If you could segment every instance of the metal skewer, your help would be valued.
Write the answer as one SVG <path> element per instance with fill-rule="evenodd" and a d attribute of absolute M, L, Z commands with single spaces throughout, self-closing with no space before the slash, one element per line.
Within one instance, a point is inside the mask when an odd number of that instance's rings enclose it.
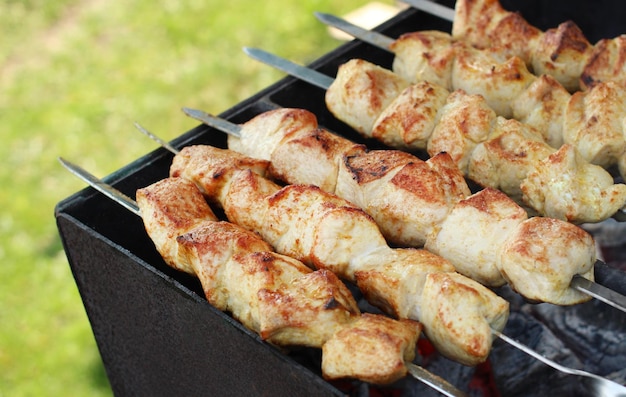
<path fill-rule="evenodd" d="M 386 51 L 392 52 L 390 47 L 395 40 L 381 33 L 371 30 L 369 30 L 353 24 L 341 18 L 331 14 L 319 12 L 314 12 L 315 17 L 327 26 L 331 26 L 364 42 L 375 46 Z"/>
<path fill-rule="evenodd" d="M 455 10 L 446 6 L 427 0 L 401 0 L 412 7 L 436 16 L 441 18 L 450 22 L 454 21 L 455 14 Z"/>
<path fill-rule="evenodd" d="M 585 378 L 584 384 L 597 396 L 615 397 L 619 396 L 626 397 L 626 387 L 602 377 L 585 371 L 566 367 L 542 355 L 523 344 L 507 336 L 499 331 L 492 329 L 492 333 L 505 342 L 549 366 L 554 369 L 569 375 L 579 376 Z M 414 364 L 408 363 L 408 369 L 412 376 L 448 396 L 466 395 L 443 379 Z M 235 124 L 197 109 L 183 108 L 183 112 L 191 117 L 223 132 L 236 137 L 241 137 L 241 127 Z M 135 122 L 137 129 L 152 139 L 174 154 L 180 152 L 165 141 L 141 126 Z"/>
<path fill-rule="evenodd" d="M 79 166 L 59 157 L 59 160 L 62 165 L 73 174 L 101 193 L 118 203 L 136 215 L 141 217 L 140 209 L 135 201 L 110 185 L 104 182 L 100 179 L 94 176 Z"/>
<path fill-rule="evenodd" d="M 59 156 L 59 162 L 69 171 L 95 189 L 141 218 L 142 216 L 136 201 L 127 196 L 120 191 L 107 184 L 81 167 Z M 405 363 L 410 374 L 416 379 L 431 387 L 446 396 L 451 397 L 467 397 L 467 394 L 458 389 L 442 378 L 413 363 Z M 179 151 L 167 142 L 152 133 L 137 123 L 135 123 L 136 128 L 157 142 L 172 153 L 177 154 Z M 214 119 L 221 120 L 223 125 L 230 125 L 231 123 L 219 118 Z"/>

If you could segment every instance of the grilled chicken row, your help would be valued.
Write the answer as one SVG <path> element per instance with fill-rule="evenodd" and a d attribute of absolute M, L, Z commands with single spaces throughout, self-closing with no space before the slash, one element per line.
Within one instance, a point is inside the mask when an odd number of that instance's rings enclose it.
<path fill-rule="evenodd" d="M 468 46 L 465 42 L 454 41 L 450 35 L 435 30 L 405 34 L 390 46 L 396 55 L 392 70 L 408 81 L 415 83 L 425 81 L 442 86 L 449 90 L 461 89 L 470 94 L 481 94 L 497 115 L 518 120 L 539 130 L 548 144 L 556 149 L 565 143 L 576 146 L 584 158 L 590 162 L 607 168 L 625 160 L 626 142 L 624 120 L 626 116 L 626 94 L 624 88 L 613 82 L 599 83 L 588 91 L 571 94 L 554 78 L 548 75 L 535 76 L 530 73 L 520 59 L 515 57 L 499 60 L 487 53 Z"/>
<path fill-rule="evenodd" d="M 564 304 L 572 304 L 588 300 L 587 296 L 570 287 L 571 278 L 577 273 L 592 280 L 595 257 L 594 241 L 588 233 L 575 225 L 554 219 L 537 217 L 528 219 L 526 212 L 502 192 L 488 188 L 472 195 L 448 153 L 441 153 L 425 162 L 408 153 L 395 150 L 369 150 L 320 128 L 314 115 L 303 109 L 278 109 L 258 115 L 241 126 L 240 137 L 228 136 L 228 148 L 252 157 L 270 161 L 269 172 L 276 178 L 292 184 L 314 184 L 355 204 L 373 217 L 388 241 L 401 246 L 418 246 L 423 241 L 426 249 L 445 258 L 462 274 L 489 286 L 499 286 L 508 282 L 512 288 L 530 300 Z"/>
<path fill-rule="evenodd" d="M 266 341 L 283 346 L 303 345 L 322 349 L 322 373 L 328 379 L 350 377 L 373 383 L 389 383 L 402 377 L 407 373 L 406 363 L 414 360 L 416 343 L 421 330 L 421 323 L 409 320 L 395 320 L 379 315 L 361 314 L 351 293 L 335 274 L 325 269 L 313 271 L 298 260 L 274 252 L 271 246 L 256 234 L 234 224 L 218 220 L 195 184 L 182 178 L 167 178 L 137 191 L 137 200 L 147 232 L 168 265 L 198 277 L 208 301 L 217 308 L 230 313 L 245 326 L 257 333 Z"/>
<path fill-rule="evenodd" d="M 366 137 L 374 138 L 392 147 L 411 151 L 425 149 L 432 157 L 442 152 L 447 152 L 464 175 L 483 186 L 502 190 L 516 201 L 541 215 L 576 223 L 597 222 L 609 218 L 626 204 L 626 185 L 614 183 L 613 177 L 602 167 L 588 162 L 582 154 L 596 158 L 618 158 L 622 164 L 626 162 L 625 140 L 602 128 L 608 118 L 613 120 L 612 127 L 617 121 L 618 110 L 593 101 L 593 94 L 603 95 L 600 86 L 589 92 L 582 103 L 578 103 L 580 123 L 590 126 L 588 133 L 577 137 L 577 145 L 564 144 L 557 149 L 550 146 L 538 130 L 519 121 L 498 116 L 481 95 L 471 95 L 462 90 L 451 92 L 439 85 L 423 81 L 414 85 L 391 71 L 360 59 L 353 59 L 340 66 L 336 77 L 326 94 L 326 104 L 331 113 Z M 539 119 L 545 113 L 528 112 Z M 610 143 L 616 140 L 620 142 L 614 148 Z M 546 104 L 546 111 L 551 108 Z"/>
<path fill-rule="evenodd" d="M 479 48 L 489 48 L 501 52 L 505 56 L 517 56 L 524 60 L 536 75 L 546 74 L 554 77 L 571 92 L 581 89 L 589 89 L 602 82 L 614 81 L 621 88 L 626 87 L 626 34 L 610 39 L 602 39 L 592 46 L 579 27 L 572 21 L 563 22 L 557 27 L 544 32 L 528 23 L 519 13 L 505 10 L 497 0 L 456 0 L 452 34 L 455 39 L 461 39 Z"/>
<path fill-rule="evenodd" d="M 368 301 L 396 318 L 416 320 L 423 324 L 425 333 L 439 352 L 452 359 L 467 365 L 473 365 L 484 361 L 490 352 L 492 340 L 492 329 L 502 330 L 508 317 L 508 303 L 484 286 L 458 273 L 448 261 L 423 249 L 401 248 L 390 248 L 373 219 L 358 207 L 339 197 L 310 184 L 289 185 L 282 187 L 271 181 L 259 167 L 250 167 L 251 159 L 234 151 L 206 146 L 189 146 L 180 151 L 174 158 L 170 171 L 171 176 L 185 178 L 196 183 L 209 201 L 221 207 L 230 221 L 257 233 L 279 253 L 295 258 L 314 268 L 330 271 L 359 287 Z M 263 160 L 256 160 L 257 164 L 270 164 Z"/>

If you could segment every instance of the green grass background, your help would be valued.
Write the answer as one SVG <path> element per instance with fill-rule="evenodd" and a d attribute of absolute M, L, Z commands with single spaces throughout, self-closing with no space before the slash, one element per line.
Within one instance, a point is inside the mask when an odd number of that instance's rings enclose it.
<path fill-rule="evenodd" d="M 108 396 L 111 392 L 84 309 L 58 236 L 53 214 L 54 204 L 84 187 L 83 183 L 63 169 L 56 159 L 61 156 L 78 163 L 96 175 L 105 176 L 155 148 L 155 144 L 136 132 L 132 123 L 136 121 L 169 141 L 198 124 L 181 113 L 181 106 L 194 107 L 218 114 L 279 79 L 282 74 L 247 58 L 241 51 L 242 46 L 261 47 L 305 64 L 340 45 L 311 14 L 316 10 L 342 15 L 367 3 L 363 0 L 220 1 L 72 0 L 0 0 L 0 127 L 3 139 L 0 145 L 0 309 L 0 396 Z"/>

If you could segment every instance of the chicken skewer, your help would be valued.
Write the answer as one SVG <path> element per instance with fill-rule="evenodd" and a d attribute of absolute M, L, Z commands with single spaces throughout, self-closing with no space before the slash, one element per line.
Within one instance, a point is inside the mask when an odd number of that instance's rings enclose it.
<path fill-rule="evenodd" d="M 587 163 L 571 145 L 564 145 L 558 150 L 550 148 L 533 129 L 516 121 L 496 117 L 480 96 L 466 94 L 459 89 L 450 95 L 444 88 L 427 83 L 412 85 L 390 71 L 360 59 L 354 59 L 340 66 L 336 79 L 258 49 L 246 48 L 246 52 L 252 57 L 326 90 L 326 104 L 332 114 L 368 138 L 374 138 L 392 147 L 415 150 L 427 146 L 431 155 L 443 152 L 450 154 L 464 174 L 482 186 L 499 189 L 543 216 L 566 220 L 574 223 L 599 222 L 623 210 L 626 199 L 626 184 L 614 184 L 613 177 L 601 167 Z"/>
<path fill-rule="evenodd" d="M 269 342 L 281 346 L 305 345 L 322 348 L 322 372 L 327 379 L 350 377 L 373 383 L 386 384 L 403 377 L 408 371 L 412 376 L 447 396 L 466 396 L 462 392 L 443 379 L 412 363 L 415 353 L 416 341 L 422 328 L 420 323 L 408 320 L 393 320 L 379 315 L 361 314 L 350 292 L 331 272 L 324 270 L 313 271 L 299 261 L 277 254 L 255 234 L 232 224 L 218 220 L 195 185 L 183 178 L 169 178 L 139 190 L 136 202 L 73 163 L 60 159 L 61 163 L 71 172 L 96 189 L 143 219 L 150 236 L 167 264 L 181 271 L 197 275 L 210 303 L 223 311 L 229 311 L 248 328 L 256 332 Z M 288 319 L 276 314 L 289 313 Z M 256 264 L 259 260 L 264 264 L 260 268 Z"/>
<path fill-rule="evenodd" d="M 484 361 L 490 353 L 492 339 L 491 329 L 502 330 L 508 317 L 508 303 L 480 284 L 455 272 L 454 267 L 444 259 L 425 250 L 396 248 L 390 248 L 372 218 L 352 204 L 313 185 L 289 185 L 282 188 L 266 178 L 261 170 L 251 170 L 249 165 L 253 160 L 233 151 L 206 146 L 190 146 L 176 153 L 170 171 L 170 176 L 187 178 L 197 184 L 210 201 L 221 207 L 230 221 L 257 233 L 280 253 L 300 260 L 313 268 L 327 269 L 357 285 L 369 302 L 397 318 L 407 318 L 422 322 L 426 334 L 439 352 L 466 365 L 474 365 Z"/>
<path fill-rule="evenodd" d="M 626 34 L 609 39 L 602 39 L 593 46 L 588 40 L 578 26 L 572 21 L 563 22 L 557 27 L 544 32 L 530 24 L 518 13 L 505 10 L 497 0 L 456 0 L 455 10 L 439 5 L 434 8 L 429 0 L 404 0 L 407 4 L 440 17 L 453 23 L 452 38 L 459 40 L 463 40 L 480 49 L 491 48 L 502 53 L 506 57 L 514 56 L 519 57 L 538 75 L 545 74 L 552 76 L 569 91 L 587 90 L 603 82 L 613 81 L 621 88 L 626 87 L 626 70 L 624 63 L 624 54 L 626 54 Z"/>
<path fill-rule="evenodd" d="M 190 147 L 185 148 L 180 152 L 151 133 L 139 126 L 138 127 L 140 130 L 159 142 L 166 148 L 176 154 L 172 167 L 172 171 L 174 174 L 181 172 L 188 177 L 192 177 L 196 182 L 202 185 L 204 190 L 212 191 L 221 196 L 220 202 L 228 206 L 228 200 L 234 198 L 228 193 L 217 193 L 213 187 L 206 186 L 201 180 L 206 182 L 209 178 L 204 177 L 205 173 L 215 175 L 219 174 L 218 179 L 221 179 L 222 172 L 226 170 L 223 163 L 225 159 L 220 155 L 220 149 L 204 147 L 201 151 L 206 154 L 206 148 L 212 154 L 220 158 L 220 161 L 209 160 L 205 157 L 200 161 L 188 159 L 181 160 L 185 164 L 177 163 L 177 156 L 186 157 L 194 154 L 184 152 Z M 525 346 L 502 334 L 500 331 L 492 330 L 492 332 L 506 342 L 556 369 L 566 373 L 585 376 L 588 376 L 586 372 L 579 372 L 570 368 L 564 367 L 542 356 Z M 270 203 L 278 197 L 282 196 L 281 192 L 284 190 L 276 186 L 279 190 L 267 198 Z M 256 184 L 261 180 L 256 176 L 253 189 L 262 190 L 262 194 L 267 194 L 266 187 L 260 187 Z M 304 203 L 304 201 L 297 200 L 289 204 L 302 208 L 305 207 L 310 203 Z M 263 197 L 251 197 L 247 194 L 245 200 L 253 200 L 256 202 L 262 201 Z M 239 204 L 235 204 L 238 219 L 242 220 L 241 216 L 242 212 Z M 194 168 L 209 165 L 209 168 L 202 167 L 202 171 L 196 170 L 190 172 L 189 167 L 192 163 Z M 266 236 L 263 229 L 258 229 L 258 225 L 256 221 L 252 221 L 254 229 Z M 231 190 L 233 189 L 225 187 L 222 180 L 216 183 L 222 187 L 222 189 Z M 191 149 L 192 153 L 198 154 L 198 146 Z M 614 388 L 617 390 L 623 390 L 622 386 L 615 384 Z M 211 168 L 220 163 L 218 167 L 219 171 Z M 258 205 L 253 205 L 253 211 L 258 209 Z M 231 159 L 233 163 L 238 163 L 238 159 Z M 229 212 L 229 208 L 225 208 L 227 216 Z M 275 220 L 265 221 L 272 224 Z M 254 215 L 255 219 L 263 216 Z M 243 217 L 246 218 L 251 215 L 249 213 Z M 230 185 L 239 183 L 234 181 Z M 599 380 L 600 384 L 605 381 Z M 246 172 L 241 170 L 235 172 Z M 233 174 L 232 178 L 237 179 Z M 591 377 L 595 378 L 598 377 L 594 375 Z M 314 187 L 313 191 L 318 191 Z M 227 124 L 219 122 L 223 125 Z M 235 154 L 233 157 L 237 157 Z M 216 174 L 214 171 L 218 171 Z"/>
<path fill-rule="evenodd" d="M 280 109 L 259 115 L 242 126 L 236 125 L 196 110 L 184 109 L 187 114 L 196 119 L 227 133 L 229 146 L 236 151 L 271 161 L 270 174 L 289 183 L 312 183 L 354 202 L 356 197 L 377 194 L 386 197 L 391 197 L 391 201 L 375 203 L 386 208 L 401 208 L 405 214 L 413 212 L 404 209 L 433 205 L 425 201 L 415 201 L 412 196 L 394 194 L 392 189 L 400 187 L 391 183 L 389 188 L 368 189 L 359 194 L 360 185 L 345 189 L 340 186 L 342 182 L 361 178 L 349 173 L 345 177 L 339 176 L 347 170 L 338 163 L 348 161 L 344 156 L 358 157 L 358 152 L 342 153 L 341 148 L 349 147 L 349 141 L 333 135 L 326 130 L 318 128 L 313 115 L 303 110 L 295 109 Z M 468 214 L 462 208 L 471 210 L 473 205 L 461 206 L 454 216 L 467 219 L 472 224 L 472 233 L 463 234 L 464 226 L 452 223 L 448 230 L 459 229 L 461 234 L 454 240 L 458 243 L 456 250 L 462 253 L 453 254 L 444 250 L 437 253 L 449 259 L 461 273 L 487 284 L 498 285 L 504 280 L 501 275 L 496 274 L 499 270 L 496 259 L 492 255 L 499 250 L 493 236 L 497 235 L 503 238 L 504 232 L 525 217 L 510 200 L 500 197 L 488 189 L 468 199 L 466 203 L 482 203 L 478 208 L 485 208 L 488 201 L 493 203 L 490 211 L 474 211 Z M 560 288 L 554 283 L 547 288 L 562 291 L 569 286 L 626 312 L 626 297 L 580 276 L 562 278 Z M 319 178 L 321 172 L 311 172 L 312 167 L 325 170 L 331 177 L 330 183 L 326 176 Z M 167 144 L 139 126 L 140 130 L 162 144 Z M 417 183 L 421 190 L 430 190 L 424 180 Z M 474 236 L 478 240 L 488 241 L 489 246 L 484 248 L 481 242 L 475 242 L 469 236 Z M 519 280 L 521 284 L 532 275 L 524 273 Z M 530 290 L 537 292 L 537 287 L 546 283 L 540 282 L 531 286 Z M 405 173 L 407 180 L 418 181 L 417 173 L 412 177 Z M 564 269 L 556 272 L 563 275 L 573 270 L 570 262 L 568 272 Z M 509 277 L 508 281 L 516 289 L 517 280 Z M 511 261 L 511 268 L 518 268 L 518 263 Z M 539 295 L 525 295 L 530 299 L 537 299 Z M 542 261 L 533 260 L 531 266 L 535 266 Z M 500 204 L 499 212 L 491 212 Z M 362 165 L 366 162 L 356 162 L 356 166 Z M 378 221 L 379 225 L 390 216 Z M 437 248 L 437 244 L 426 244 L 432 247 Z M 360 205 L 371 210 L 372 206 Z M 359 171 L 367 174 L 367 168 Z M 522 295 L 530 291 L 522 289 Z M 521 264 L 525 258 L 518 258 Z M 451 243 L 447 248 L 455 248 Z M 370 169 L 383 169 L 375 166 Z M 170 151 L 177 151 L 169 146 Z M 543 270 L 534 269 L 539 273 Z M 449 213 L 454 214 L 454 209 Z"/>
<path fill-rule="evenodd" d="M 454 42 L 452 37 L 442 32 L 430 31 L 405 34 L 395 41 L 378 33 L 366 30 L 329 14 L 315 13 L 321 21 L 380 48 L 395 53 L 392 70 L 411 83 L 428 82 L 441 85 L 449 90 L 461 89 L 470 94 L 481 94 L 497 115 L 511 117 L 535 128 L 539 131 L 547 144 L 557 149 L 564 143 L 574 145 L 586 161 L 608 168 L 617 164 L 623 176 L 626 171 L 626 141 L 622 119 L 626 109 L 626 97 L 621 87 L 613 83 L 601 83 L 584 93 L 571 94 L 553 78 L 545 75 L 538 77 L 531 76 L 522 63 L 509 58 L 505 63 L 459 42 Z"/>

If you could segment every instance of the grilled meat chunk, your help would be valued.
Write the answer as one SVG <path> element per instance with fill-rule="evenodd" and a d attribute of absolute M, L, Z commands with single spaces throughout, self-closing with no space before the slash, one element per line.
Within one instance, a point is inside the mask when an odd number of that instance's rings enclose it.
<path fill-rule="evenodd" d="M 592 280 L 594 276 L 595 250 L 592 237 L 585 231 L 569 223 L 551 218 L 533 217 L 523 222 L 508 238 L 499 254 L 498 266 L 512 288 L 530 300 L 553 303 L 561 305 L 569 305 L 587 301 L 592 298 L 570 286 L 572 278 L 576 275 Z"/>
<path fill-rule="evenodd" d="M 488 188 L 478 192 L 457 204 L 444 221 L 439 232 L 427 241 L 425 248 L 434 253 L 443 255 L 451 262 L 458 272 L 485 285 L 492 286 L 500 286 L 506 283 L 497 266 L 497 253 L 510 233 L 523 221 L 528 218 L 526 212 L 505 194 L 497 190 Z"/>
<path fill-rule="evenodd" d="M 613 179 L 603 168 L 586 162 L 573 146 L 565 144 L 557 151 L 539 162 L 520 185 L 525 202 L 550 217 L 577 223 L 593 222 L 597 219 L 605 219 L 616 213 L 626 203 L 626 184 L 613 184 Z"/>
<path fill-rule="evenodd" d="M 360 318 L 337 332 L 323 347 L 322 369 L 325 379 L 334 379 L 346 377 L 353 377 L 358 374 L 357 378 L 373 383 L 382 384 L 389 383 L 404 376 L 407 370 L 405 363 L 413 360 L 415 356 L 415 345 L 419 334 L 420 324 L 410 320 L 401 320 L 404 329 L 388 318 L 367 314 L 363 314 Z M 382 373 L 381 368 L 395 369 Z"/>

